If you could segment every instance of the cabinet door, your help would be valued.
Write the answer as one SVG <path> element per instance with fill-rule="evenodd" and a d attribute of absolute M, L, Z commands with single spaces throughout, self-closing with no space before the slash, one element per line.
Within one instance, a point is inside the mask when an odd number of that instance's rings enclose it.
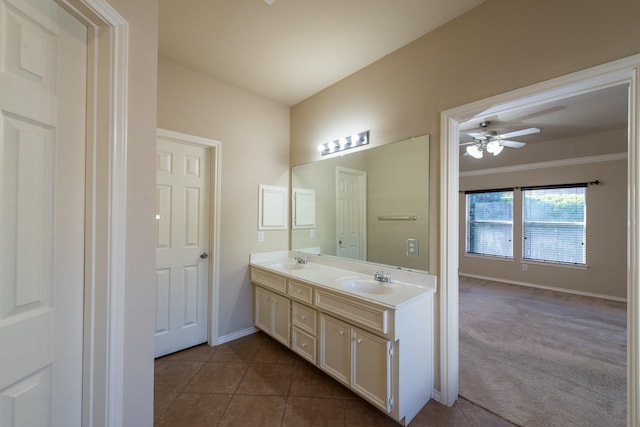
<path fill-rule="evenodd" d="M 352 345 L 351 385 L 354 390 L 367 397 L 370 402 L 387 412 L 391 411 L 391 342 L 353 327 L 351 331 Z"/>
<path fill-rule="evenodd" d="M 321 313 L 320 318 L 320 342 L 319 367 L 344 384 L 349 385 L 350 357 L 350 325 Z"/>
<path fill-rule="evenodd" d="M 272 336 L 276 339 L 284 344 L 288 347 L 290 342 L 290 301 L 289 299 L 276 294 L 271 294 L 273 313 Z"/>
<path fill-rule="evenodd" d="M 254 305 L 255 315 L 255 324 L 256 326 L 271 335 L 272 315 L 272 305 L 270 296 L 271 292 L 256 286 L 255 289 Z"/>

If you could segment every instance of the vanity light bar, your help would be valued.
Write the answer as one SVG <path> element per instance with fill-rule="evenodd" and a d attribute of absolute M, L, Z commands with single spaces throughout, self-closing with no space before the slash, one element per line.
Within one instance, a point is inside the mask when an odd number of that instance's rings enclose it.
<path fill-rule="evenodd" d="M 350 136 L 341 138 L 327 143 L 321 144 L 318 146 L 318 150 L 323 156 L 361 146 L 367 145 L 369 142 L 369 131 L 364 131 Z"/>

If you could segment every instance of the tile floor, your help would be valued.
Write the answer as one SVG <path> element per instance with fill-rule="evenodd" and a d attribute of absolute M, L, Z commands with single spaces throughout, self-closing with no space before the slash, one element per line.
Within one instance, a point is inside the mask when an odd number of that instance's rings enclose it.
<path fill-rule="evenodd" d="M 398 426 L 395 422 L 315 367 L 263 333 L 261 332 L 215 347 L 201 345 L 157 359 L 155 363 L 155 427 L 237 426 L 248 427 L 288 426 L 295 427 L 318 426 L 367 426 Z M 510 423 L 463 399 L 450 408 L 430 401 L 410 423 L 410 427 L 427 426 L 513 426 Z"/>

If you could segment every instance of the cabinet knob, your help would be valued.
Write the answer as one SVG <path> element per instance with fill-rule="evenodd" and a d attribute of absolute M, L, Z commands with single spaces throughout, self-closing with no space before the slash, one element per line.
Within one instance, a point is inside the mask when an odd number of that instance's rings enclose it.
<path fill-rule="evenodd" d="M 308 317 L 305 315 L 301 315 L 301 319 L 304 320 Z"/>
<path fill-rule="evenodd" d="M 357 341 L 356 342 L 359 344 L 363 341 L 361 340 L 363 339 L 359 338 L 355 340 Z"/>
<path fill-rule="evenodd" d="M 344 335 L 344 330 L 340 330 L 339 333 L 340 335 Z"/>
<path fill-rule="evenodd" d="M 301 346 L 302 347 L 304 348 L 307 347 L 307 343 L 302 343 Z"/>
<path fill-rule="evenodd" d="M 302 290 L 298 289 L 296 290 L 297 294 L 302 294 Z"/>

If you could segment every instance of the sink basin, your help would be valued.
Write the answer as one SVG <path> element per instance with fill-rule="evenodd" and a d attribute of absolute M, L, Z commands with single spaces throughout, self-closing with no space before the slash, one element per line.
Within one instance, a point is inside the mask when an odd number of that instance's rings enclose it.
<path fill-rule="evenodd" d="M 342 278 L 337 280 L 336 283 L 345 289 L 348 290 L 371 294 L 389 294 L 397 292 L 398 288 L 397 286 L 392 284 L 378 281 L 372 279 L 354 278 L 346 277 L 348 278 Z"/>
<path fill-rule="evenodd" d="M 293 261 L 285 262 L 277 262 L 269 264 L 269 267 L 277 269 L 288 270 L 295 270 L 302 269 L 306 266 L 305 265 Z"/>

